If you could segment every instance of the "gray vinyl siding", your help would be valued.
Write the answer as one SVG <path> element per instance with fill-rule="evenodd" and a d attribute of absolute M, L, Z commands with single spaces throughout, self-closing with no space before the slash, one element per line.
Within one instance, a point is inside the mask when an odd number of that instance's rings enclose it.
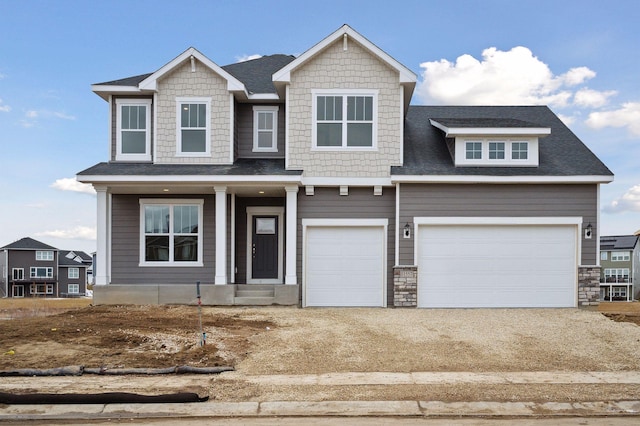
<path fill-rule="evenodd" d="M 3 274 L 0 277 L 0 297 L 7 297 L 8 287 L 8 278 L 10 272 L 7 267 L 7 250 L 3 251 L 0 251 L 0 272 Z"/>
<path fill-rule="evenodd" d="M 297 255 L 297 276 L 302 283 L 302 254 L 304 249 L 302 238 L 302 219 L 381 219 L 388 219 L 387 260 L 387 306 L 393 306 L 393 271 L 395 255 L 395 188 L 389 187 L 383 187 L 383 196 L 373 196 L 373 187 L 349 187 L 349 196 L 339 196 L 339 187 L 315 187 L 313 196 L 307 196 L 303 188 L 298 194 Z"/>
<path fill-rule="evenodd" d="M 116 161 L 117 146 L 116 142 L 117 128 L 117 112 L 116 99 L 152 99 L 151 112 L 151 148 L 152 161 L 153 159 L 154 133 L 154 110 L 153 97 L 147 96 L 113 96 L 110 106 L 111 111 L 110 136 L 111 137 L 110 144 L 110 161 Z"/>
<path fill-rule="evenodd" d="M 59 293 L 61 296 L 69 294 L 68 287 L 69 284 L 79 284 L 79 294 L 82 295 L 86 293 L 86 266 L 81 265 L 75 266 L 65 266 L 59 266 L 59 276 L 58 283 Z M 79 272 L 79 278 L 75 279 L 69 279 L 68 276 L 69 268 L 78 268 Z"/>
<path fill-rule="evenodd" d="M 254 207 L 258 206 L 262 207 L 285 206 L 285 198 L 265 197 L 260 198 L 258 197 L 236 197 L 236 210 L 235 214 L 236 226 L 236 240 L 235 253 L 237 273 L 235 278 L 235 283 L 240 284 L 245 284 L 247 280 L 247 207 Z M 279 224 L 279 226 L 286 227 L 286 210 L 285 212 L 285 223 Z M 283 252 L 286 252 L 286 247 L 283 247 Z"/>
<path fill-rule="evenodd" d="M 200 281 L 204 284 L 213 284 L 215 276 L 215 202 L 214 195 L 191 195 L 164 197 L 174 199 L 178 198 L 195 199 L 204 199 L 203 214 L 203 267 L 140 267 L 140 209 L 139 198 L 158 199 L 163 197 L 114 194 L 112 198 L 112 236 L 111 247 L 112 271 L 111 284 L 171 284 L 188 285 Z"/>
<path fill-rule="evenodd" d="M 283 104 L 277 105 L 279 107 L 278 114 L 277 143 L 278 152 L 253 152 L 253 104 L 239 104 L 236 111 L 237 141 L 238 158 L 284 158 L 285 154 L 285 113 Z"/>
<path fill-rule="evenodd" d="M 584 227 L 589 223 L 598 230 L 597 215 L 597 184 L 536 185 L 442 184 L 401 184 L 400 189 L 400 224 L 413 223 L 413 217 L 449 217 L 453 216 L 468 217 L 582 217 Z M 580 237 L 582 245 L 581 265 L 598 265 L 596 249 L 598 236 L 586 241 L 580 231 Z M 414 238 L 410 239 L 399 238 L 399 260 L 401 265 L 414 265 Z"/>

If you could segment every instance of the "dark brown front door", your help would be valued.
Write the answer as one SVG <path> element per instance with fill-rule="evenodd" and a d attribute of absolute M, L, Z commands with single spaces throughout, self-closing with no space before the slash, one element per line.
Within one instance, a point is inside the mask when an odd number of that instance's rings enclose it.
<path fill-rule="evenodd" d="M 273 216 L 266 215 L 262 216 L 253 216 L 252 246 L 252 279 L 278 279 L 278 216 Z"/>

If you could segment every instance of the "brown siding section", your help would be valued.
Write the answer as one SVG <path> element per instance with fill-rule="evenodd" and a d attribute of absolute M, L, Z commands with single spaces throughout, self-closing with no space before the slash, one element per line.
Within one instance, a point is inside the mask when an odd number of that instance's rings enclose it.
<path fill-rule="evenodd" d="M 199 281 L 205 284 L 213 284 L 215 276 L 215 200 L 213 195 L 198 195 L 175 197 L 170 198 L 204 199 L 203 214 L 203 267 L 139 267 L 140 221 L 139 198 L 163 198 L 161 197 L 130 195 L 112 195 L 112 246 L 111 250 L 112 262 L 112 271 L 111 284 L 172 284 L 189 285 Z"/>
<path fill-rule="evenodd" d="M 387 306 L 393 306 L 393 270 L 395 255 L 395 189 L 388 187 L 383 188 L 383 196 L 373 196 L 373 187 L 365 187 L 361 188 L 349 187 L 349 196 L 339 196 L 339 187 L 316 187 L 313 196 L 306 196 L 303 187 L 298 194 L 298 217 L 297 242 L 298 246 L 297 261 L 297 275 L 302 283 L 302 254 L 304 249 L 302 238 L 302 219 L 317 218 L 328 219 L 372 219 L 389 218 L 387 246 Z"/>
<path fill-rule="evenodd" d="M 279 109 L 278 114 L 277 142 L 278 152 L 253 152 L 253 104 L 238 104 L 236 119 L 237 133 L 237 153 L 239 158 L 284 158 L 285 154 L 285 113 L 283 104 L 278 104 Z"/>
<path fill-rule="evenodd" d="M 583 228 L 589 223 L 597 230 L 597 184 L 573 185 L 543 185 L 516 185 L 462 184 L 401 184 L 400 189 L 400 223 L 413 223 L 413 217 L 447 217 L 451 216 L 470 217 L 547 217 L 574 216 L 583 218 Z M 583 231 L 579 231 L 582 244 L 582 265 L 597 265 L 597 235 L 588 241 L 583 238 Z M 409 239 L 400 238 L 399 257 L 400 265 L 412 265 L 414 261 L 414 238 Z"/>

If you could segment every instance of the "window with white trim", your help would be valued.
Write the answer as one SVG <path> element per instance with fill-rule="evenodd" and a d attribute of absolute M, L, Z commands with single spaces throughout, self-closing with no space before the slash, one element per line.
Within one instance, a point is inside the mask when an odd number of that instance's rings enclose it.
<path fill-rule="evenodd" d="M 33 294 L 53 294 L 54 287 L 53 284 L 38 284 L 34 283 L 30 285 L 30 293 Z"/>
<path fill-rule="evenodd" d="M 188 266 L 202 266 L 202 243 L 203 200 L 141 200 L 141 220 L 140 261 L 141 265 Z"/>
<path fill-rule="evenodd" d="M 210 154 L 210 127 L 211 115 L 210 108 L 211 98 L 177 98 L 177 153 L 181 156 L 202 156 Z"/>
<path fill-rule="evenodd" d="M 614 261 L 629 261 L 630 259 L 630 253 L 626 251 L 615 251 L 611 253 L 611 260 Z"/>
<path fill-rule="evenodd" d="M 68 278 L 71 279 L 78 279 L 79 277 L 79 268 L 75 268 L 72 267 L 68 268 Z"/>
<path fill-rule="evenodd" d="M 68 287 L 67 292 L 70 294 L 79 294 L 79 284 L 68 284 Z"/>
<path fill-rule="evenodd" d="M 601 260 L 606 260 L 604 261 L 608 260 L 608 252 L 604 251 L 602 251 L 600 255 Z"/>
<path fill-rule="evenodd" d="M 14 281 L 19 280 L 24 280 L 24 269 L 22 268 L 13 268 L 12 271 L 12 278 Z"/>
<path fill-rule="evenodd" d="M 605 283 L 629 283 L 629 272 L 630 272 L 629 268 L 605 268 L 604 273 Z"/>
<path fill-rule="evenodd" d="M 494 160 L 501 160 L 505 159 L 505 143 L 503 142 L 489 142 L 489 159 Z"/>
<path fill-rule="evenodd" d="M 480 142 L 466 142 L 465 145 L 465 158 L 468 159 L 482 159 L 482 143 Z"/>
<path fill-rule="evenodd" d="M 253 113 L 254 117 L 253 124 L 253 152 L 277 152 L 277 138 L 278 106 L 253 106 Z"/>
<path fill-rule="evenodd" d="M 116 160 L 143 161 L 151 161 L 151 99 L 116 99 Z"/>
<path fill-rule="evenodd" d="M 377 91 L 356 90 L 348 91 L 319 90 L 313 92 L 313 147 L 319 149 L 377 149 Z"/>
<path fill-rule="evenodd" d="M 513 142 L 511 145 L 511 151 L 512 155 L 511 156 L 512 160 L 528 160 L 528 142 Z"/>
<path fill-rule="evenodd" d="M 538 166 L 537 143 L 537 139 L 533 138 L 528 140 L 514 139 L 507 137 L 493 137 L 489 138 L 477 136 L 461 136 L 455 138 L 455 158 L 456 166 L 500 166 L 504 167 L 513 166 Z"/>
<path fill-rule="evenodd" d="M 54 252 L 52 251 L 36 251 L 35 256 L 37 261 L 53 261 L 54 259 Z"/>
<path fill-rule="evenodd" d="M 30 278 L 53 278 L 53 268 L 51 267 L 31 267 L 30 270 Z"/>

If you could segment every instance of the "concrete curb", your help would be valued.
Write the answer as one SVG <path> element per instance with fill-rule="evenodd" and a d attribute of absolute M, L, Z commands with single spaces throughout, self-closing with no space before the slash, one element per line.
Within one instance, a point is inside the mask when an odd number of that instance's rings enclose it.
<path fill-rule="evenodd" d="M 594 417 L 609 416 L 640 416 L 640 400 L 628 401 L 600 401 L 571 403 L 549 402 L 542 403 L 532 402 L 496 402 L 488 401 L 466 402 L 418 401 L 333 401 L 311 402 L 288 401 L 270 402 L 241 402 L 237 403 L 217 402 L 174 404 L 116 404 L 60 405 L 15 405 L 0 407 L 0 421 L 19 420 L 60 420 L 89 419 L 146 418 L 176 418 L 257 417 L 303 417 L 326 416 L 358 417 L 362 416 L 446 418 L 451 417 L 529 417 L 578 416 Z"/>

